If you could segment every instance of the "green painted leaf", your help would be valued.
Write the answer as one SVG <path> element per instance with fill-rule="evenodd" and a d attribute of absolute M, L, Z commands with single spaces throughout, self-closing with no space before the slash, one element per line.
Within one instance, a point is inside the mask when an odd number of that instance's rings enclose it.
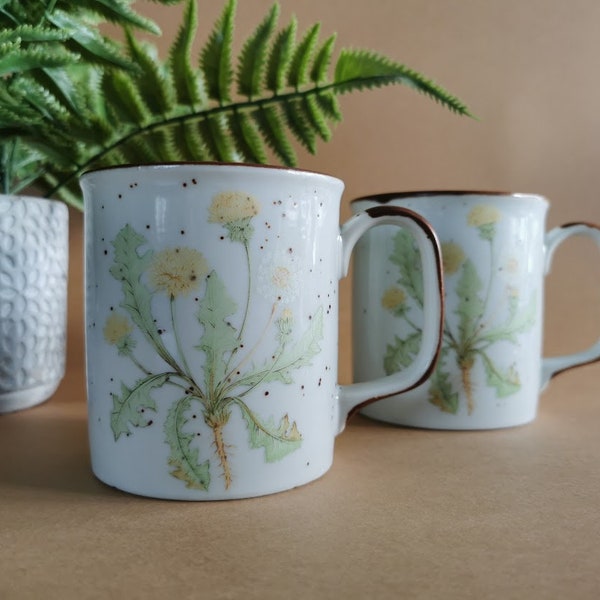
<path fill-rule="evenodd" d="M 416 332 L 403 339 L 395 335 L 394 344 L 388 344 L 384 358 L 384 369 L 387 375 L 398 372 L 412 364 L 416 355 L 417 355 L 421 345 L 421 333 Z"/>
<path fill-rule="evenodd" d="M 312 319 L 308 328 L 296 344 L 288 344 L 289 334 L 282 336 L 280 331 L 277 332 L 280 343 L 278 348 L 274 354 L 275 360 L 271 363 L 265 364 L 261 368 L 255 369 L 233 382 L 227 389 L 231 390 L 246 387 L 252 388 L 261 383 L 266 383 L 274 381 L 278 381 L 288 384 L 294 383 L 291 372 L 302 367 L 311 365 L 314 357 L 319 354 L 321 350 L 320 343 L 323 338 L 323 308 L 319 307 Z"/>
<path fill-rule="evenodd" d="M 498 397 L 505 397 L 513 394 L 519 391 L 521 387 L 519 375 L 515 368 L 512 366 L 505 371 L 501 371 L 496 367 L 491 359 L 483 352 L 479 352 L 483 362 L 486 376 L 486 382 L 488 386 L 495 388 Z"/>
<path fill-rule="evenodd" d="M 447 370 L 446 361 L 449 350 L 443 349 L 440 355 L 437 368 L 429 379 L 429 384 L 428 394 L 429 400 L 433 405 L 438 406 L 441 410 L 455 415 L 458 411 L 460 400 L 459 392 L 455 391 L 452 385 L 452 376 Z"/>
<path fill-rule="evenodd" d="M 191 433 L 185 433 L 183 429 L 190 421 L 186 414 L 191 408 L 192 397 L 187 396 L 173 403 L 168 413 L 164 426 L 166 441 L 170 449 L 168 463 L 171 468 L 170 474 L 184 482 L 187 488 L 203 490 L 208 490 L 210 485 L 210 463 L 208 459 L 200 463 L 198 448 L 192 447 L 192 442 L 195 436 Z"/>
<path fill-rule="evenodd" d="M 504 339 L 517 345 L 518 341 L 517 335 L 525 332 L 533 327 L 536 321 L 537 315 L 537 302 L 536 295 L 532 294 L 529 301 L 523 310 L 519 311 L 519 301 L 518 297 L 511 297 L 509 300 L 509 316 L 506 322 L 500 326 L 492 329 L 480 337 L 481 340 L 493 343 Z"/>
<path fill-rule="evenodd" d="M 404 230 L 399 230 L 395 235 L 393 239 L 393 250 L 388 259 L 399 268 L 399 277 L 397 281 L 416 302 L 422 307 L 423 305 L 423 282 L 420 259 L 420 253 L 411 234 Z"/>
<path fill-rule="evenodd" d="M 216 272 L 212 271 L 207 277 L 206 293 L 200 302 L 197 317 L 204 329 L 198 348 L 205 353 L 204 373 L 207 392 L 207 396 L 211 397 L 217 386 L 223 382 L 226 374 L 226 355 L 230 355 L 239 345 L 237 330 L 230 324 L 230 317 L 236 313 L 237 307 L 235 302 L 229 295 L 224 285 Z"/>
<path fill-rule="evenodd" d="M 114 248 L 114 262 L 109 271 L 114 278 L 121 282 L 123 295 L 123 300 L 120 306 L 126 310 L 135 324 L 155 348 L 163 360 L 179 371 L 179 367 L 165 347 L 155 326 L 151 306 L 152 294 L 142 281 L 142 277 L 152 261 L 153 255 L 152 249 L 140 254 L 137 249 L 146 244 L 146 239 L 128 224 L 120 230 L 112 244 Z"/>
<path fill-rule="evenodd" d="M 132 389 L 121 383 L 121 394 L 112 394 L 113 402 L 113 409 L 111 415 L 111 427 L 116 441 L 122 435 L 131 433 L 130 426 L 136 427 L 145 427 L 151 425 L 153 420 L 147 416 L 146 411 L 156 412 L 156 403 L 150 394 L 153 389 L 162 387 L 169 379 L 172 373 L 164 373 L 157 375 L 151 375 L 137 382 Z"/>
<path fill-rule="evenodd" d="M 482 283 L 471 260 L 467 258 L 461 268 L 461 273 L 455 289 L 458 300 L 458 305 L 455 312 L 459 317 L 459 325 L 458 325 L 461 347 L 467 347 L 469 341 L 472 342 L 476 333 L 476 327 L 484 313 L 484 303 L 479 295 L 482 289 Z"/>
<path fill-rule="evenodd" d="M 250 447 L 255 449 L 264 448 L 266 462 L 275 462 L 280 460 L 300 447 L 302 443 L 302 436 L 298 430 L 295 422 L 291 423 L 287 414 L 277 424 L 271 416 L 266 422 L 261 422 L 245 403 L 238 399 L 233 400 L 240 408 L 248 429 L 249 437 Z"/>

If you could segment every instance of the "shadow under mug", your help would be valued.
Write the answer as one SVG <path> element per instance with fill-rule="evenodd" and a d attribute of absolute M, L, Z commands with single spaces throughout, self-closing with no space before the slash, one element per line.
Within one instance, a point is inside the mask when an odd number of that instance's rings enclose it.
<path fill-rule="evenodd" d="M 442 322 L 441 255 L 435 234 L 421 217 L 397 207 L 374 207 L 354 216 L 339 229 L 339 203 L 344 184 L 338 179 L 311 172 L 262 166 L 192 163 L 120 167 L 86 173 L 81 180 L 85 203 L 86 344 L 89 433 L 93 471 L 99 479 L 122 490 L 159 498 L 209 500 L 251 497 L 289 489 L 320 477 L 332 466 L 334 438 L 342 430 L 350 412 L 371 399 L 395 393 L 415 385 L 430 373 L 439 349 Z M 352 250 L 359 237 L 375 225 L 399 225 L 419 248 L 424 279 L 425 315 L 423 342 L 411 365 L 401 373 L 350 386 L 337 384 L 338 326 L 338 280 L 346 274 Z"/>
<path fill-rule="evenodd" d="M 600 359 L 600 340 L 587 350 L 570 355 L 542 358 L 544 279 L 555 251 L 562 242 L 574 235 L 589 236 L 600 245 L 600 231 L 597 226 L 584 223 L 569 224 L 544 232 L 548 200 L 536 195 L 457 191 L 391 193 L 364 197 L 352 201 L 352 209 L 356 213 L 376 207 L 401 207 L 417 212 L 435 228 L 443 250 L 446 307 L 443 346 L 436 369 L 426 382 L 411 391 L 382 400 L 362 409 L 363 414 L 376 419 L 408 426 L 443 429 L 488 429 L 520 425 L 532 421 L 536 415 L 539 394 L 556 373 Z M 360 241 L 354 253 L 353 338 L 355 382 L 401 371 L 409 364 L 420 342 L 422 325 L 422 281 L 418 262 L 419 250 L 403 232 L 383 227 L 367 233 Z"/>

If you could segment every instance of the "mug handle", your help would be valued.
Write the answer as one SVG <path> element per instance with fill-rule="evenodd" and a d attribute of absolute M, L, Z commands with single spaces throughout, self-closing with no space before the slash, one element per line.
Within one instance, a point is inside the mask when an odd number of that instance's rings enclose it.
<path fill-rule="evenodd" d="M 573 368 L 600 360 L 600 337 L 597 342 L 590 347 L 582 351 L 566 355 L 542 358 L 541 390 L 545 389 L 550 379 L 560 373 Z M 600 246 L 600 226 L 594 224 L 577 222 L 578 223 L 569 223 L 555 228 L 546 234 L 545 239 L 546 260 L 545 265 L 545 275 L 549 273 L 554 253 L 558 247 L 567 239 L 573 236 L 586 236 L 592 238 Z"/>
<path fill-rule="evenodd" d="M 349 417 L 365 405 L 380 399 L 407 391 L 423 383 L 434 370 L 441 347 L 444 321 L 444 295 L 441 248 L 437 236 L 429 223 L 419 215 L 411 210 L 392 206 L 376 206 L 368 209 L 351 217 L 341 228 L 341 278 L 347 275 L 352 251 L 361 236 L 373 227 L 383 225 L 394 225 L 408 229 L 414 237 L 420 252 L 424 292 L 423 320 L 424 324 L 420 349 L 413 363 L 400 372 L 364 382 L 338 386 L 338 407 L 337 434 L 342 432 Z"/>

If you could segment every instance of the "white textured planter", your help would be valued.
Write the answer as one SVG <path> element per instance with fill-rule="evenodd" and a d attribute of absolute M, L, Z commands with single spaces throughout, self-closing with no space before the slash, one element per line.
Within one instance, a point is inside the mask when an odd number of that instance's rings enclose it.
<path fill-rule="evenodd" d="M 0 414 L 34 406 L 48 399 L 58 387 L 65 371 L 68 250 L 68 208 L 58 201 L 32 197 L 0 195 Z"/>

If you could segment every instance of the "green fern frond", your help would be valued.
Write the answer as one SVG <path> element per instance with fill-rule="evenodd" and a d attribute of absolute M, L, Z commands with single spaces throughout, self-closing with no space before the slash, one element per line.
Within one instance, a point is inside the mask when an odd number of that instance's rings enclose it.
<path fill-rule="evenodd" d="M 309 70 L 312 58 L 317 42 L 321 24 L 317 23 L 310 28 L 295 50 L 288 73 L 288 86 L 298 89 L 308 83 L 309 79 Z"/>
<path fill-rule="evenodd" d="M 236 0 L 228 0 L 223 11 L 214 28 L 208 42 L 201 52 L 201 64 L 207 86 L 209 97 L 222 105 L 231 102 L 230 88 L 233 76 L 232 61 L 232 51 L 234 19 L 236 8 Z"/>
<path fill-rule="evenodd" d="M 188 0 L 181 25 L 177 34 L 176 38 L 169 51 L 169 67 L 178 103 L 185 106 L 189 106 L 193 111 L 208 105 L 208 99 L 204 79 L 200 72 L 195 70 L 192 65 L 191 54 L 196 30 L 198 26 L 198 12 L 196 2 L 192 0 Z"/>
<path fill-rule="evenodd" d="M 355 91 L 380 87 L 392 84 L 401 84 L 412 88 L 427 95 L 451 110 L 460 114 L 471 116 L 467 108 L 462 102 L 435 83 L 409 68 L 371 51 L 345 49 L 341 52 L 335 68 L 334 82 L 336 87 L 336 93 L 342 94 Z"/>
<path fill-rule="evenodd" d="M 234 65 L 232 54 L 236 0 L 227 0 L 220 16 L 199 52 L 198 67 L 193 66 L 191 56 L 198 19 L 195 0 L 187 0 L 183 21 L 165 62 L 161 61 L 153 44 L 136 40 L 131 30 L 127 30 L 123 62 L 136 65 L 134 71 L 93 66 L 90 86 L 77 81 L 81 95 L 73 94 L 70 102 L 65 101 L 74 90 L 58 86 L 46 100 L 51 110 L 41 101 L 27 106 L 28 116 L 22 123 L 9 122 L 18 108 L 9 102 L 5 105 L 0 92 L 0 140 L 9 131 L 46 158 L 44 175 L 37 182 L 47 195 L 60 197 L 81 207 L 77 195 L 77 178 L 84 170 L 126 162 L 139 164 L 178 161 L 223 161 L 264 163 L 275 160 L 289 166 L 297 164 L 294 141 L 315 153 L 318 139 L 329 141 L 333 126 L 343 118 L 338 98 L 340 94 L 394 84 L 403 84 L 424 93 L 459 114 L 469 114 L 464 104 L 443 89 L 411 69 L 370 51 L 343 49 L 334 61 L 335 35 L 319 43 L 320 25 L 314 25 L 297 41 L 297 23 L 295 18 L 277 32 L 278 6 L 273 6 L 245 42 Z"/>
<path fill-rule="evenodd" d="M 263 73 L 267 57 L 268 43 L 278 20 L 279 12 L 279 6 L 275 3 L 265 18 L 244 45 L 239 59 L 237 76 L 238 90 L 239 94 L 248 98 L 252 98 L 260 94 L 262 90 Z"/>
<path fill-rule="evenodd" d="M 271 50 L 267 69 L 266 82 L 267 89 L 276 95 L 281 93 L 285 88 L 294 51 L 297 28 L 297 22 L 294 16 L 289 25 L 278 34 L 274 42 Z"/>
<path fill-rule="evenodd" d="M 0 44 L 0 77 L 4 77 L 8 75 L 30 71 L 36 69 L 53 68 L 75 63 L 80 56 L 62 47 L 47 48 L 37 47 L 20 47 L 17 42 Z"/>

